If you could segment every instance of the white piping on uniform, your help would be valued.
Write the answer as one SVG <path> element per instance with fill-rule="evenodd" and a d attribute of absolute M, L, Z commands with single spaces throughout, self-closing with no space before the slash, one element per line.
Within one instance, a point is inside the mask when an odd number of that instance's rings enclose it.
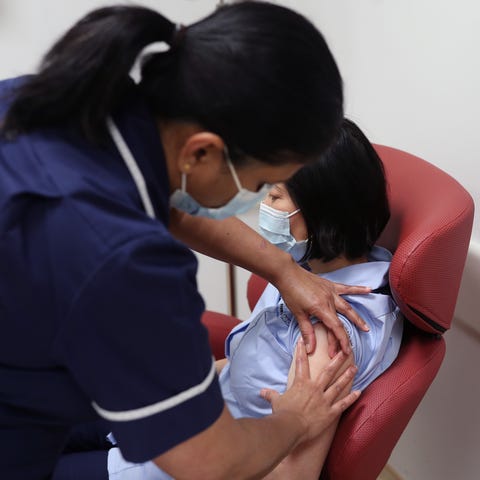
<path fill-rule="evenodd" d="M 210 371 L 202 382 L 184 391 L 169 398 L 148 406 L 143 407 L 136 409 L 124 411 L 110 411 L 102 408 L 93 401 L 92 406 L 99 415 L 104 418 L 111 421 L 117 422 L 132 421 L 148 417 L 172 408 L 205 392 L 212 382 L 215 377 L 216 370 L 214 361 L 212 358 L 212 365 Z"/>
<path fill-rule="evenodd" d="M 132 153 L 117 127 L 111 118 L 107 117 L 107 125 L 112 138 L 128 169 L 134 181 L 143 204 L 145 211 L 150 218 L 155 218 L 154 210 L 147 189 L 145 180 L 134 158 Z"/>

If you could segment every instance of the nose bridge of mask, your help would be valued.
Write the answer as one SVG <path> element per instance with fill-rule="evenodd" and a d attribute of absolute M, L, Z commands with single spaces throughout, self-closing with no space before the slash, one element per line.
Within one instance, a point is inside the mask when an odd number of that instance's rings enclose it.
<path fill-rule="evenodd" d="M 301 210 L 299 209 L 289 213 L 281 211 L 267 205 L 262 202 L 260 205 L 259 216 L 259 233 L 279 248 L 290 253 L 294 260 L 298 262 L 305 254 L 307 246 L 307 240 L 297 241 L 290 232 L 290 218 Z"/>
<path fill-rule="evenodd" d="M 290 235 L 290 218 L 301 210 L 297 209 L 291 213 L 278 210 L 262 202 L 260 205 L 260 209 L 259 214 L 260 218 L 259 220 L 263 228 L 278 235 Z"/>
<path fill-rule="evenodd" d="M 261 204 L 261 208 L 266 211 L 268 215 L 279 218 L 289 218 L 296 214 L 296 213 L 300 212 L 300 209 L 298 208 L 292 212 L 288 212 L 276 209 L 262 202 Z"/>

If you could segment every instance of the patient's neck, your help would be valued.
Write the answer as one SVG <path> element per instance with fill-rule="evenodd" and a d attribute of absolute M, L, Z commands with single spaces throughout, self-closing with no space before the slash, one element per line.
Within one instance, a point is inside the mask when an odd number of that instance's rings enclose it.
<path fill-rule="evenodd" d="M 352 260 L 348 259 L 343 256 L 340 256 L 326 262 L 320 259 L 312 259 L 308 260 L 308 264 L 312 272 L 316 274 L 325 273 L 340 269 L 348 266 L 367 262 L 368 260 L 366 256 L 359 257 Z"/>

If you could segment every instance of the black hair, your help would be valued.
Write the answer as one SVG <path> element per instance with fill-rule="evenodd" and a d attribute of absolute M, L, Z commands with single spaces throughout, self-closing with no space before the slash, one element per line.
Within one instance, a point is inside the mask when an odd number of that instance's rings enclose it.
<path fill-rule="evenodd" d="M 301 168 L 285 183 L 287 190 L 293 201 L 301 211 L 306 223 L 308 235 L 307 251 L 303 260 L 310 258 L 319 258 L 327 262 L 343 254 L 349 260 L 361 257 L 370 251 L 388 221 L 390 214 L 387 192 L 387 186 L 382 162 L 374 148 L 358 126 L 348 119 L 344 119 L 339 134 L 327 151 L 319 157 L 317 161 Z"/>
<path fill-rule="evenodd" d="M 37 74 L 30 77 L 16 90 L 2 127 L 3 133 L 11 137 L 39 128 L 61 125 L 70 125 L 76 128 L 90 141 L 100 143 L 106 134 L 105 121 L 133 91 L 140 92 L 154 115 L 159 118 L 194 122 L 222 137 L 227 144 L 234 163 L 238 164 L 249 157 L 271 164 L 309 161 L 325 149 L 337 131 L 343 115 L 343 98 L 341 77 L 332 55 L 321 33 L 304 17 L 286 8 L 264 2 L 247 1 L 222 7 L 204 19 L 178 32 L 174 24 L 155 11 L 137 6 L 116 6 L 98 9 L 85 16 L 60 38 L 44 58 Z M 142 80 L 136 88 L 129 77 L 130 69 L 143 46 L 156 41 L 164 41 L 171 45 L 170 50 L 147 57 L 142 68 Z"/>

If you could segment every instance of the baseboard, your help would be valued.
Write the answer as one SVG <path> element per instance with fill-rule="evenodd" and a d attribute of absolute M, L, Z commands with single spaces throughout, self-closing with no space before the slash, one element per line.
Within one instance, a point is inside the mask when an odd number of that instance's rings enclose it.
<path fill-rule="evenodd" d="M 476 331 L 480 336 L 480 325 L 478 321 L 478 287 L 480 284 L 480 243 L 471 241 L 466 261 L 465 269 L 463 275 L 455 312 L 455 318 L 460 320 L 465 325 L 469 326 L 471 330 Z"/>
<path fill-rule="evenodd" d="M 383 470 L 378 480 L 404 480 L 390 465 L 386 465 L 386 466 Z"/>

